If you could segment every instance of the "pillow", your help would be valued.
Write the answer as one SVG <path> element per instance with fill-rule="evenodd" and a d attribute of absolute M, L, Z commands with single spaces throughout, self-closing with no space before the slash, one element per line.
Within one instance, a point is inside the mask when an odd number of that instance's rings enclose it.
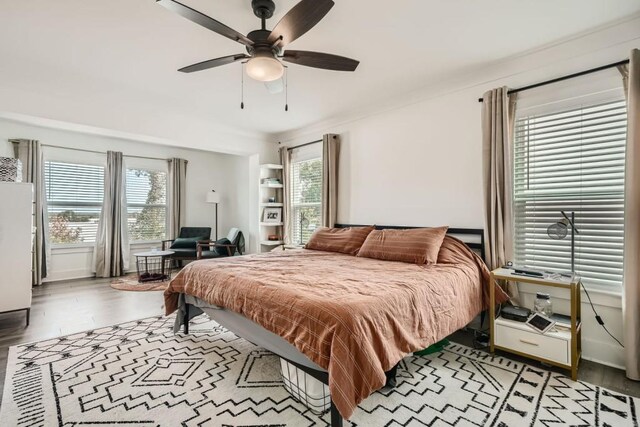
<path fill-rule="evenodd" d="M 176 249 L 196 249 L 196 243 L 202 239 L 199 237 L 195 237 L 183 238 L 177 237 L 173 242 L 169 248 Z"/>
<path fill-rule="evenodd" d="M 222 247 L 216 246 L 215 249 L 218 255 L 223 256 L 229 256 L 229 252 L 227 247 L 223 246 Z M 231 245 L 232 242 L 227 238 L 222 238 L 218 240 L 217 239 L 216 244 L 225 245 Z M 229 248 L 233 251 L 234 251 L 234 248 Z"/>
<path fill-rule="evenodd" d="M 409 229 L 397 230 L 393 229 L 375 230 L 370 233 L 361 248 L 357 256 L 391 261 L 396 261 L 419 264 L 435 264 L 438 258 L 438 254 L 448 228 L 448 227 Z"/>
<path fill-rule="evenodd" d="M 322 227 L 315 231 L 304 248 L 308 249 L 342 253 L 352 255 L 356 255 L 365 240 L 369 234 L 374 228 L 372 225 L 365 227 L 333 228 Z"/>

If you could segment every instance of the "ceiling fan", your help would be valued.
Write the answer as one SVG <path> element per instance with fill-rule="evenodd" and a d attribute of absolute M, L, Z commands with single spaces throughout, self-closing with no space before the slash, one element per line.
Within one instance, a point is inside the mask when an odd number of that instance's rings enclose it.
<path fill-rule="evenodd" d="M 253 13 L 261 20 L 261 29 L 252 31 L 245 36 L 220 22 L 189 7 L 175 0 L 156 0 L 160 5 L 212 31 L 244 45 L 247 52 L 204 61 L 179 69 L 180 72 L 189 73 L 208 69 L 240 61 L 246 60 L 246 72 L 253 79 L 264 82 L 270 82 L 282 78 L 285 68 L 281 61 L 317 68 L 338 71 L 355 71 L 360 61 L 340 56 L 317 52 L 294 50 L 286 50 L 285 47 L 315 26 L 329 11 L 334 5 L 334 0 L 302 0 L 285 15 L 271 31 L 266 29 L 266 20 L 272 17 L 275 10 L 275 3 L 271 0 L 252 0 Z"/>

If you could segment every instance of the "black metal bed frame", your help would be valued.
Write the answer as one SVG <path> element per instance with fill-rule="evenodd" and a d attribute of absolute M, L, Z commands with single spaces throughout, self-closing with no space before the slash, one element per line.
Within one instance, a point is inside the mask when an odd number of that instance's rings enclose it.
<path fill-rule="evenodd" d="M 459 235 L 479 236 L 481 242 L 465 242 L 470 248 L 479 251 L 484 261 L 484 229 L 458 228 L 449 228 L 446 234 Z M 278 355 L 280 357 L 297 368 L 326 385 L 329 386 L 329 377 L 328 372 L 321 370 L 317 370 L 300 364 Z M 330 400 L 330 411 L 331 427 L 343 427 L 343 419 L 332 399 Z M 391 370 L 385 373 L 387 378 L 387 385 L 395 385 L 395 376 L 398 365 L 397 363 Z M 184 333 L 189 334 L 189 304 L 185 303 L 184 316 L 183 320 L 184 324 Z M 380 226 L 376 225 L 375 229 L 413 229 L 422 227 L 400 226 Z M 358 227 L 364 225 L 342 224 L 335 224 L 336 228 Z"/>

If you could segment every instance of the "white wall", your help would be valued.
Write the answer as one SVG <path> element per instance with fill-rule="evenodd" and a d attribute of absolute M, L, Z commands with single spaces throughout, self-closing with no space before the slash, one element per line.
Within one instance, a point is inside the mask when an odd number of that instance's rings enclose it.
<path fill-rule="evenodd" d="M 370 110 L 354 112 L 351 116 L 338 117 L 305 129 L 276 136 L 284 145 L 295 145 L 313 140 L 325 133 L 340 133 L 342 141 L 340 156 L 338 222 L 347 223 L 425 226 L 484 227 L 480 106 L 478 99 L 486 90 L 501 86 L 518 87 L 627 58 L 631 48 L 640 46 L 640 17 L 627 22 L 605 28 L 501 62 L 465 75 L 455 76 L 434 86 L 418 89 L 413 95 L 404 95 L 384 106 L 373 106 Z M 622 350 L 597 325 L 583 295 L 583 314 L 585 321 L 583 341 L 584 357 L 615 366 L 623 366 Z M 592 297 L 612 333 L 618 337 L 622 336 L 621 299 L 619 294 L 612 295 L 592 292 Z M 525 304 L 532 305 L 531 293 L 536 289 L 525 288 Z M 566 302 L 561 295 L 556 295 L 557 306 L 562 307 Z"/>
<path fill-rule="evenodd" d="M 24 138 L 40 140 L 43 144 L 100 151 L 112 150 L 122 151 L 124 155 L 166 158 L 178 157 L 189 160 L 187 169 L 186 226 L 214 226 L 214 206 L 204 202 L 205 194 L 212 189 L 221 193 L 222 200 L 219 206 L 219 217 L 220 237 L 224 236 L 231 227 L 238 227 L 245 232 L 248 248 L 255 250 L 257 214 L 250 211 L 255 195 L 256 184 L 251 180 L 250 163 L 251 157 L 218 153 L 145 143 L 142 142 L 35 126 L 4 119 L 0 119 L 0 156 L 13 157 L 12 146 L 7 140 L 11 138 Z M 46 281 L 92 276 L 92 267 L 93 247 L 53 248 L 49 275 Z M 83 161 L 102 161 L 105 156 L 84 152 L 44 147 L 45 157 L 54 160 Z M 163 166 L 164 162 L 124 157 L 128 166 L 149 166 L 153 164 Z M 150 245 L 132 245 L 131 253 L 136 252 L 148 247 L 158 247 L 157 243 Z M 133 257 L 130 269 L 136 269 Z"/>

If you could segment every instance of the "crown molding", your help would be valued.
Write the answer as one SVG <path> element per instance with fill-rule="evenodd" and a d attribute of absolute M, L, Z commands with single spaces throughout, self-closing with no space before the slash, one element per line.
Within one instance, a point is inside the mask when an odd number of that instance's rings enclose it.
<path fill-rule="evenodd" d="M 579 33 L 552 42 L 529 50 L 452 74 L 438 82 L 423 86 L 413 91 L 382 100 L 365 108 L 356 108 L 300 128 L 270 134 L 271 140 L 287 145 L 295 139 L 307 137 L 314 137 L 329 130 L 370 117 L 383 114 L 417 104 L 474 88 L 478 89 L 478 98 L 489 87 L 496 82 L 507 80 L 516 81 L 536 72 L 552 71 L 551 68 L 571 70 L 575 62 L 589 62 L 589 57 L 599 52 L 609 50 L 618 46 L 636 43 L 640 40 L 640 13 L 636 13 L 622 19 Z M 615 56 L 611 61 L 624 59 Z M 616 41 L 606 41 L 610 38 L 616 38 Z M 601 65 L 599 62 L 589 66 Z"/>
<path fill-rule="evenodd" d="M 52 119 L 5 111 L 0 111 L 0 119 L 4 119 L 10 121 L 53 130 L 65 131 L 84 134 L 129 141 L 168 146 L 178 148 L 220 153 L 242 155 L 248 155 L 260 152 L 260 150 L 250 150 L 242 151 L 234 150 L 234 147 L 223 150 L 218 147 L 207 148 L 202 146 L 196 147 L 185 145 L 176 140 L 122 131 Z M 215 128 L 224 135 L 255 139 L 256 145 L 265 144 L 265 146 L 275 144 L 270 142 L 266 133 L 260 133 L 246 132 L 233 129 L 225 129 Z"/>

